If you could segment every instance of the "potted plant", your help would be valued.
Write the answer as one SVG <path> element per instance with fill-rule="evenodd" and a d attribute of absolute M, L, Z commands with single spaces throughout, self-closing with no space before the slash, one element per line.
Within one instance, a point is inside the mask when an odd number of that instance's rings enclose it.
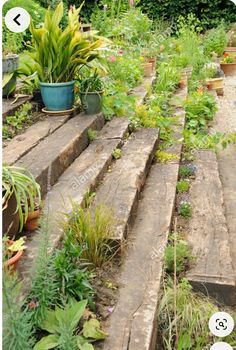
<path fill-rule="evenodd" d="M 75 83 L 74 79 L 76 74 L 81 67 L 99 56 L 98 49 L 104 45 L 105 40 L 100 37 L 98 39 L 93 32 L 83 33 L 80 30 L 80 23 L 78 19 L 81 8 L 75 9 L 73 6 L 68 13 L 68 25 L 63 29 L 59 26 L 63 16 L 63 2 L 60 2 L 54 11 L 50 7 L 46 13 L 43 27 L 38 29 L 34 25 L 31 20 L 30 29 L 33 40 L 33 50 L 31 54 L 36 63 L 37 70 L 42 98 L 47 111 L 64 111 L 69 110 L 73 107 L 74 101 L 74 87 Z"/>
<path fill-rule="evenodd" d="M 41 209 L 39 204 L 37 203 L 35 203 L 34 206 L 34 211 L 29 212 L 25 222 L 24 227 L 27 231 L 33 231 L 37 229 L 39 225 L 39 220 L 41 213 Z"/>
<path fill-rule="evenodd" d="M 84 111 L 87 115 L 96 114 L 100 112 L 101 112 L 102 106 L 102 97 L 104 90 L 104 85 L 101 79 L 98 75 L 96 71 L 95 71 L 93 75 L 81 81 L 80 86 L 80 93 L 79 91 L 82 107 Z"/>
<path fill-rule="evenodd" d="M 10 238 L 14 237 L 17 233 L 22 231 L 24 225 L 29 214 L 35 210 L 35 200 L 37 199 L 39 204 L 41 201 L 40 187 L 30 172 L 23 168 L 13 166 L 3 165 L 2 172 L 2 193 L 3 227 L 3 232 L 7 234 Z"/>
<path fill-rule="evenodd" d="M 212 63 L 210 66 L 206 67 L 205 72 L 207 78 L 206 79 L 206 85 L 209 90 L 214 90 L 216 91 L 218 95 L 222 95 L 223 91 L 224 81 L 224 79 L 222 75 L 224 75 L 224 73 L 214 65 Z"/>
<path fill-rule="evenodd" d="M 228 53 L 224 53 L 223 57 L 220 63 L 221 68 L 224 72 L 225 75 L 228 76 L 234 75 L 236 72 L 236 56 L 232 56 Z"/>
<path fill-rule="evenodd" d="M 3 240 L 4 250 L 3 255 L 4 253 L 4 267 L 8 268 L 9 269 L 13 272 L 15 272 L 17 268 L 18 264 L 19 261 L 23 254 L 25 247 L 26 249 L 25 242 L 25 237 L 21 237 L 21 238 L 15 241 L 11 240 L 6 236 L 4 236 Z"/>
<path fill-rule="evenodd" d="M 228 40 L 227 47 L 226 47 L 224 52 L 227 53 L 236 55 L 236 24 L 232 24 L 232 25 L 228 33 L 227 34 Z"/>
<path fill-rule="evenodd" d="M 18 49 L 20 40 L 19 34 L 13 33 L 6 28 L 4 23 L 3 28 L 3 35 L 2 46 L 3 44 L 2 72 L 3 77 L 2 88 L 3 86 L 2 95 L 4 97 L 8 97 L 13 96 L 16 85 L 16 76 L 13 74 L 15 70 L 17 70 L 19 62 L 19 57 L 17 54 Z"/>

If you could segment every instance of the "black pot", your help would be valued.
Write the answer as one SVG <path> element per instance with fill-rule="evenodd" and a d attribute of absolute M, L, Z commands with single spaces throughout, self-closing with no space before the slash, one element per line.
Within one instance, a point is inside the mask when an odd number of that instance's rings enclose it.
<path fill-rule="evenodd" d="M 2 224 L 3 235 L 6 234 L 11 239 L 15 237 L 18 234 L 19 230 L 20 219 L 18 210 L 16 213 L 17 203 L 16 198 L 14 194 L 15 193 L 13 193 L 8 200 L 7 207 L 3 210 L 2 214 L 2 218 L 3 226 Z"/>

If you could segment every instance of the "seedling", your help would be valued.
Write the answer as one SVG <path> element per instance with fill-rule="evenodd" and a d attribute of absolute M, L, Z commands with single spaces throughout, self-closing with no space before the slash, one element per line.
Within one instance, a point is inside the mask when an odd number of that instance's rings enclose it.
<path fill-rule="evenodd" d="M 117 148 L 113 150 L 112 154 L 113 158 L 117 160 L 117 159 L 121 158 L 122 151 L 120 151 L 122 150 Z"/>
<path fill-rule="evenodd" d="M 192 177 L 194 176 L 196 171 L 196 167 L 194 165 L 190 164 L 186 165 L 184 165 L 180 167 L 180 171 L 179 172 L 180 178 L 185 178 Z"/>
<path fill-rule="evenodd" d="M 97 137 L 97 131 L 92 129 L 88 129 L 88 132 L 87 130 L 89 140 L 92 141 L 96 139 Z"/>
<path fill-rule="evenodd" d="M 181 202 L 179 209 L 179 213 L 182 217 L 187 218 L 191 217 L 192 215 L 192 209 L 190 203 L 186 202 Z"/>
<path fill-rule="evenodd" d="M 182 180 L 178 182 L 176 188 L 177 188 L 177 192 L 180 193 L 188 192 L 190 186 L 188 182 L 184 180 Z"/>

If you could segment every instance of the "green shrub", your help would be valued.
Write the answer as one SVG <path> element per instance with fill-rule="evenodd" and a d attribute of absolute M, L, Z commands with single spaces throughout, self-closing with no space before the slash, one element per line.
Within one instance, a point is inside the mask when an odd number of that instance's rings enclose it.
<path fill-rule="evenodd" d="M 148 14 L 148 16 L 154 20 L 161 18 L 171 21 L 175 22 L 176 18 L 178 18 L 182 14 L 185 18 L 188 14 L 193 13 L 200 20 L 203 27 L 205 28 L 209 28 L 217 26 L 222 21 L 222 17 L 228 23 L 236 21 L 236 15 L 235 6 L 232 1 L 223 2 L 220 0 L 207 1 L 205 2 L 197 0 L 198 1 L 193 0 L 189 1 L 183 0 L 178 1 L 172 0 L 162 1 L 158 1 L 158 5 L 154 0 L 143 0 L 139 1 L 139 5 L 144 12 Z"/>
<path fill-rule="evenodd" d="M 79 300 L 87 299 L 90 307 L 94 310 L 94 291 L 92 285 L 89 283 L 94 276 L 92 272 L 88 271 L 88 263 L 85 263 L 82 258 L 83 251 L 84 247 L 74 241 L 73 232 L 67 232 L 63 240 L 61 249 L 56 250 L 55 255 L 55 268 L 57 276 L 59 283 L 59 292 L 63 301 L 65 302 L 72 297 Z"/>
<path fill-rule="evenodd" d="M 206 34 L 204 37 L 203 44 L 204 51 L 206 55 L 210 56 L 212 52 L 216 52 L 219 57 L 222 56 L 222 55 L 227 44 L 227 35 L 223 26 L 224 25 L 220 25 L 219 27 L 212 29 L 208 32 Z"/>
<path fill-rule="evenodd" d="M 213 95 L 207 92 L 203 91 L 195 91 L 190 94 L 187 99 L 185 103 L 186 116 L 187 124 L 187 128 L 192 130 L 196 132 L 202 130 L 206 130 L 209 121 L 213 120 L 214 115 L 217 110 L 216 103 L 215 99 Z"/>
<path fill-rule="evenodd" d="M 177 275 L 178 275 L 184 271 L 186 271 L 185 270 L 189 264 L 192 258 L 190 250 L 187 244 L 184 240 L 177 239 L 176 244 L 176 271 Z M 166 247 L 165 254 L 165 267 L 167 272 L 169 273 L 173 273 L 174 271 L 174 249 L 175 249 L 173 245 L 173 237 L 171 237 L 172 242 L 171 243 L 171 244 Z"/>

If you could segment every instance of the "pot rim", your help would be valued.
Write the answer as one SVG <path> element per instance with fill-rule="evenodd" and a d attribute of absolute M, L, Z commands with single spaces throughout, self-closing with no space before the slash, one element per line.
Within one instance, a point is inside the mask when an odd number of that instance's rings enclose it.
<path fill-rule="evenodd" d="M 84 95 L 94 95 L 103 94 L 105 90 L 101 90 L 101 91 L 87 92 L 79 92 L 79 94 Z"/>
<path fill-rule="evenodd" d="M 24 252 L 25 251 L 21 250 L 19 251 L 4 263 L 5 266 L 10 266 L 17 262 L 20 259 Z M 10 240 L 8 240 L 8 242 L 13 244 L 14 241 Z"/>
<path fill-rule="evenodd" d="M 220 65 L 230 66 L 235 65 L 236 65 L 236 62 L 232 63 L 220 63 Z"/>
<path fill-rule="evenodd" d="M 12 54 L 8 56 L 3 57 L 5 56 L 2 57 L 2 61 L 5 61 L 19 58 L 19 55 L 17 54 Z"/>
<path fill-rule="evenodd" d="M 69 86 L 74 84 L 75 83 L 74 79 L 73 81 L 65 82 L 55 83 L 39 82 L 40 86 L 45 87 L 56 87 L 54 88 L 65 86 Z"/>

